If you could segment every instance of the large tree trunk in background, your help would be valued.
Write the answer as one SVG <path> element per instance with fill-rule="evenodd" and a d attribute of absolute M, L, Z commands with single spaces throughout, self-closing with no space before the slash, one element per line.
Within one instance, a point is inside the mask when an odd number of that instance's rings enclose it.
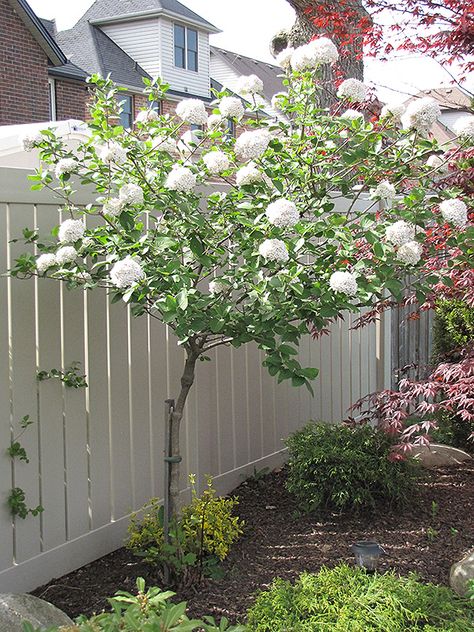
<path fill-rule="evenodd" d="M 297 47 L 306 43 L 319 33 L 315 26 L 310 20 L 305 12 L 309 8 L 313 8 L 323 4 L 328 5 L 332 12 L 337 13 L 339 2 L 335 0 L 286 0 L 296 11 L 297 19 L 292 28 L 277 34 L 273 39 L 271 45 L 272 53 L 276 55 L 289 46 Z M 344 77 L 352 77 L 362 80 L 364 71 L 362 55 L 363 49 L 363 37 L 357 37 L 349 46 L 345 46 L 346 54 L 342 56 L 339 62 L 339 69 Z M 351 0 L 351 6 L 361 17 L 367 17 L 368 13 L 363 6 L 362 0 Z M 327 65 L 322 68 L 323 82 L 331 85 L 334 80 L 333 70 Z M 331 105 L 331 96 L 325 92 L 321 96 L 321 107 L 327 107 Z M 359 28 L 354 19 L 353 27 L 357 35 Z M 335 37 L 331 36 L 335 43 L 340 49 L 340 42 Z"/>

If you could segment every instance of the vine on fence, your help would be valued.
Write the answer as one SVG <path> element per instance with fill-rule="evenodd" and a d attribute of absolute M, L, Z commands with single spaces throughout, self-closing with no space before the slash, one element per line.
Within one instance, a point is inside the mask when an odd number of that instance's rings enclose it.
<path fill-rule="evenodd" d="M 75 361 L 63 371 L 59 369 L 54 368 L 49 371 L 42 370 L 37 372 L 37 381 L 44 381 L 50 379 L 59 379 L 66 387 L 73 388 L 84 388 L 88 387 L 86 380 L 86 375 L 80 374 L 80 362 Z"/>

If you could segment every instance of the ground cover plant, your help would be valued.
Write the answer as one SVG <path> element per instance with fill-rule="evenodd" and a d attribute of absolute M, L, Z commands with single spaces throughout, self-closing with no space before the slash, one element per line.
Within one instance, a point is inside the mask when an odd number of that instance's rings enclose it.
<path fill-rule="evenodd" d="M 257 632 L 281 632 L 291 630 L 302 632 L 324 632 L 328 630 L 335 632 L 398 632 L 468 632 L 474 628 L 474 605 L 466 599 L 459 598 L 450 589 L 420 582 L 415 575 L 401 578 L 394 573 L 374 574 L 346 565 L 341 565 L 333 569 L 324 568 L 316 574 L 304 573 L 294 584 L 277 578 L 270 588 L 259 595 L 248 616 L 248 629 Z"/>
<path fill-rule="evenodd" d="M 413 460 L 394 461 L 390 459 L 394 443 L 393 437 L 368 425 L 352 427 L 322 423 L 309 423 L 305 427 L 291 435 L 286 441 L 289 454 L 287 488 L 299 501 L 303 510 L 312 511 L 327 509 L 361 511 L 373 510 L 380 506 L 397 507 L 405 505 L 412 496 L 421 470 Z"/>

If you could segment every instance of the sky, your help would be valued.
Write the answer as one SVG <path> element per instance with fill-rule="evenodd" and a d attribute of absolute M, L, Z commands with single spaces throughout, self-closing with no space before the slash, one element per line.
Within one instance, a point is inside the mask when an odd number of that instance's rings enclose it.
<path fill-rule="evenodd" d="M 272 57 L 269 51 L 269 42 L 274 34 L 283 28 L 290 26 L 294 20 L 294 11 L 285 0 L 238 0 L 237 4 L 235 0 L 182 0 L 187 6 L 222 30 L 222 33 L 210 36 L 212 44 L 261 60 L 272 62 Z M 365 80 L 376 88 L 380 98 L 384 101 L 404 101 L 408 95 L 415 94 L 420 90 L 436 87 L 451 82 L 450 76 L 432 59 L 405 55 L 388 63 L 370 59 L 366 61 Z M 59 30 L 70 28 L 89 7 L 94 0 L 29 0 L 30 4 L 39 17 L 51 19 L 55 18 Z M 474 76 L 465 85 L 474 92 Z"/>

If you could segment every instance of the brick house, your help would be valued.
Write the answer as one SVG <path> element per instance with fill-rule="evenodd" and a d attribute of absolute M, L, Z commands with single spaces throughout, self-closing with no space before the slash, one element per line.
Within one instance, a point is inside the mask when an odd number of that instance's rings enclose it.
<path fill-rule="evenodd" d="M 212 98 L 211 88 L 220 89 L 224 86 L 236 93 L 236 76 L 242 74 L 256 74 L 263 79 L 266 91 L 262 102 L 271 114 L 270 98 L 282 88 L 280 68 L 210 46 L 209 35 L 219 32 L 217 28 L 177 0 L 96 0 L 74 26 L 66 31 L 56 32 L 54 21 L 42 20 L 35 15 L 25 0 L 0 0 L 0 56 L 3 85 L 0 90 L 0 125 L 51 120 L 86 119 L 88 96 L 86 77 L 91 74 L 110 75 L 115 83 L 127 90 L 119 95 L 123 103 L 122 124 L 130 127 L 139 110 L 149 102 L 143 94 L 143 78 L 159 76 L 171 86 L 166 99 L 158 105 L 163 113 L 173 112 L 177 102 L 184 98 L 195 97 L 210 103 Z"/>

